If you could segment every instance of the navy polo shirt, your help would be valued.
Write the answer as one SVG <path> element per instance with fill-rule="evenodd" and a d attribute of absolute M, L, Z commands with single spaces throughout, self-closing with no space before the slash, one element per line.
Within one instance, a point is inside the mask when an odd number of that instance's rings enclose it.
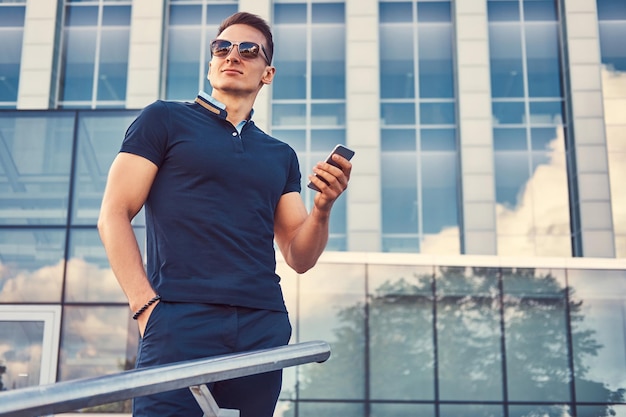
<path fill-rule="evenodd" d="M 239 130 L 226 120 L 226 111 L 201 94 L 194 103 L 157 101 L 146 107 L 128 128 L 120 151 L 143 156 L 158 166 L 158 172 L 145 204 L 147 239 L 147 274 L 154 289 L 165 301 L 214 303 L 280 311 L 286 311 L 276 269 L 274 246 L 274 213 L 279 200 L 285 193 L 301 191 L 301 178 L 296 154 L 290 146 L 264 133 L 250 120 Z"/>

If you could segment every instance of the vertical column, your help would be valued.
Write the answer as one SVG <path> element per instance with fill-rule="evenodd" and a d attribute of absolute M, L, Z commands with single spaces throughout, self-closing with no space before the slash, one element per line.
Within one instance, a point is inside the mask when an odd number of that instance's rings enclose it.
<path fill-rule="evenodd" d="M 126 108 L 142 108 L 159 97 L 161 77 L 164 18 L 164 0 L 133 0 L 131 17 L 127 88 L 126 101 Z"/>
<path fill-rule="evenodd" d="M 462 182 L 462 209 L 463 217 L 462 254 L 497 254 L 497 240 L 495 210 L 495 189 L 490 77 L 488 27 L 486 0 L 477 0 L 473 1 L 457 0 L 454 7 L 456 30 L 458 89 L 460 146 Z"/>
<path fill-rule="evenodd" d="M 52 94 L 53 90 L 52 86 L 56 81 L 54 64 L 55 60 L 55 54 L 57 26 L 63 24 L 57 21 L 58 6 L 56 1 L 44 0 L 28 0 L 26 4 L 26 10 L 18 93 L 17 104 L 17 109 L 48 109 L 53 100 Z"/>
<path fill-rule="evenodd" d="M 347 218 L 348 250 L 377 252 L 381 251 L 381 181 L 380 162 L 381 158 L 380 145 L 380 93 L 379 24 L 377 0 L 346 0 L 346 19 L 347 53 L 346 60 L 347 82 L 347 112 L 346 119 L 347 145 L 356 151 L 351 179 L 347 197 Z"/>
<path fill-rule="evenodd" d="M 577 184 L 578 199 L 570 202 L 574 207 L 574 214 L 579 216 L 579 230 L 573 230 L 581 246 L 574 255 L 589 257 L 615 257 L 615 245 L 612 220 L 610 188 L 601 77 L 601 65 L 596 0 L 564 0 L 563 20 L 566 25 L 566 40 L 568 60 L 566 71 L 569 75 L 570 97 L 570 126 L 574 129 L 569 140 L 573 147 L 575 162 L 570 174 L 576 177 L 569 180 Z"/>
<path fill-rule="evenodd" d="M 255 124 L 265 131 L 269 131 L 271 110 L 271 85 L 265 85 L 260 91 L 257 97 L 254 107 L 254 120 Z M 272 0 L 239 0 L 239 10 L 255 14 L 265 19 L 271 26 L 272 6 Z M 276 70 L 280 71 L 280 67 Z"/>

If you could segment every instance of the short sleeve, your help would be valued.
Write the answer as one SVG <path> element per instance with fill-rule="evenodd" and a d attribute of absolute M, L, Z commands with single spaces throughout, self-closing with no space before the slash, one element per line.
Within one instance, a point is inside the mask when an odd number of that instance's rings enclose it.
<path fill-rule="evenodd" d="M 144 108 L 138 116 L 131 124 L 127 130 L 120 151 L 130 153 L 144 157 L 160 167 L 162 163 L 166 153 L 169 134 L 168 129 L 169 113 L 167 107 L 163 101 L 157 101 Z"/>

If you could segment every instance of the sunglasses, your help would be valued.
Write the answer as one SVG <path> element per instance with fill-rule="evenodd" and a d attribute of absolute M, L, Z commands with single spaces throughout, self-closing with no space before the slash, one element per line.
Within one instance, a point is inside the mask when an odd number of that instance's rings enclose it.
<path fill-rule="evenodd" d="M 271 64 L 264 46 L 253 42 L 247 42 L 233 43 L 227 40 L 217 39 L 211 42 L 210 47 L 212 56 L 223 58 L 227 57 L 231 52 L 234 46 L 237 46 L 238 52 L 241 58 L 248 60 L 252 60 L 258 57 L 260 51 L 262 51 L 267 65 L 271 65 Z"/>

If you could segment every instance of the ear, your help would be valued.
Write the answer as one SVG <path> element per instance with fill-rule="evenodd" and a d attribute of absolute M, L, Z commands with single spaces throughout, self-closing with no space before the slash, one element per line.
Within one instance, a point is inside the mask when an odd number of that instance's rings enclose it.
<path fill-rule="evenodd" d="M 261 80 L 262 83 L 267 85 L 271 84 L 272 81 L 274 77 L 276 70 L 276 68 L 272 66 L 266 66 L 263 76 Z"/>

